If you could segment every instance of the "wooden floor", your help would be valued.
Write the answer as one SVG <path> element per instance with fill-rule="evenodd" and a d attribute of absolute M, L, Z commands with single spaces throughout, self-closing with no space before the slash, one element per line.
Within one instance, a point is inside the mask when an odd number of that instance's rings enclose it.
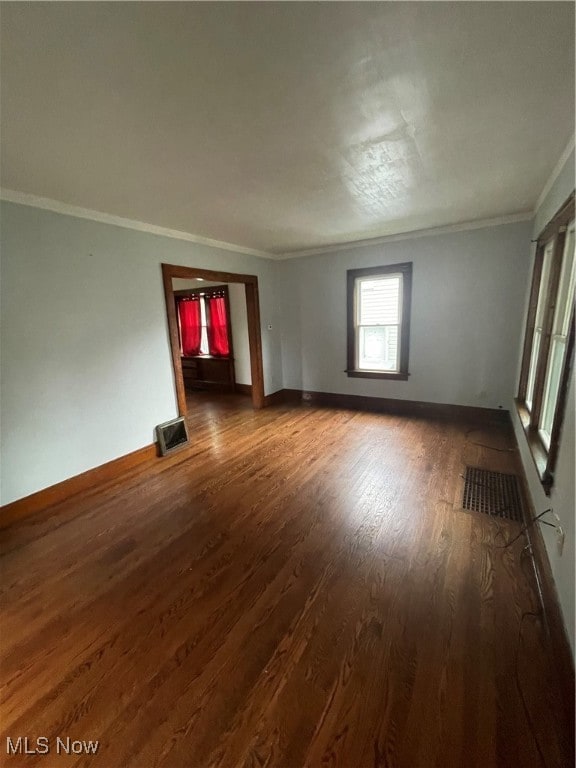
<path fill-rule="evenodd" d="M 518 469 L 509 428 L 343 411 L 278 406 L 254 413 L 248 398 L 209 398 L 190 414 L 192 448 L 111 486 L 65 503 L 3 532 L 1 766 L 90 766 L 94 768 L 196 768 L 337 766 L 341 768 L 565 767 L 573 765 L 570 723 L 558 695 L 548 641 L 542 629 L 530 558 L 523 553 L 524 537 L 504 548 L 520 526 L 458 509 L 465 463 L 507 472 Z M 20 736 L 50 738 L 50 755 L 5 755 L 6 739 Z M 56 754 L 56 738 L 99 741 L 97 755 Z"/>

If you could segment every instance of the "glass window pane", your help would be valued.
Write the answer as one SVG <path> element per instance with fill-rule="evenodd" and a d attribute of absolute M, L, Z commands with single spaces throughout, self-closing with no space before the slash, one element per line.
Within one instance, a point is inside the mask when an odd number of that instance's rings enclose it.
<path fill-rule="evenodd" d="M 534 334 L 530 362 L 526 395 L 526 405 L 529 411 L 532 409 L 532 403 L 534 392 L 536 373 L 536 368 L 540 346 L 541 332 L 539 329 L 535 329 Z"/>
<path fill-rule="evenodd" d="M 358 304 L 358 325 L 391 325 L 400 323 L 401 309 L 401 274 L 383 277 L 359 279 Z"/>
<path fill-rule="evenodd" d="M 208 336 L 207 331 L 207 317 L 205 299 L 203 295 L 200 300 L 201 318 L 201 335 L 200 354 L 208 354 L 209 352 Z"/>
<path fill-rule="evenodd" d="M 566 340 L 553 339 L 551 343 L 550 354 L 550 363 L 547 372 L 544 390 L 543 407 L 541 421 L 541 434 L 546 444 L 548 448 L 552 429 L 554 416 L 559 393 L 561 375 L 566 347 Z"/>
<path fill-rule="evenodd" d="M 545 246 L 539 290 L 534 333 L 533 337 L 526 393 L 525 403 L 528 410 L 532 409 L 539 351 L 541 342 L 542 326 L 544 319 L 546 310 L 550 273 L 555 240 L 553 239 Z"/>
<path fill-rule="evenodd" d="M 359 353 L 358 368 L 366 370 L 395 371 L 399 370 L 398 361 L 398 326 L 363 326 L 359 328 Z"/>
<path fill-rule="evenodd" d="M 569 328 L 572 306 L 574 299 L 575 271 L 575 241 L 574 232 L 575 224 L 573 220 L 567 230 L 564 249 L 558 295 L 553 326 L 553 333 L 558 335 L 567 336 Z"/>
<path fill-rule="evenodd" d="M 554 418 L 559 392 L 561 375 L 567 344 L 567 337 L 574 296 L 574 221 L 567 229 L 562 261 L 557 299 L 554 312 L 553 329 L 546 369 L 543 397 L 542 411 L 540 421 L 540 434 L 545 445 L 548 449 L 550 442 Z"/>
<path fill-rule="evenodd" d="M 544 321 L 547 299 L 550 274 L 552 258 L 555 240 L 551 240 L 547 245 L 545 249 L 539 290 L 535 326 L 540 329 Z"/>

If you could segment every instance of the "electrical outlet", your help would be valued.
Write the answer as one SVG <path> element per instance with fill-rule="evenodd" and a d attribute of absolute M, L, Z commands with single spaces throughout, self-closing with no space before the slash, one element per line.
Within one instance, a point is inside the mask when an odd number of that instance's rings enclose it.
<path fill-rule="evenodd" d="M 558 555 L 562 556 L 565 539 L 565 533 L 563 528 L 559 524 L 556 528 L 556 539 Z"/>

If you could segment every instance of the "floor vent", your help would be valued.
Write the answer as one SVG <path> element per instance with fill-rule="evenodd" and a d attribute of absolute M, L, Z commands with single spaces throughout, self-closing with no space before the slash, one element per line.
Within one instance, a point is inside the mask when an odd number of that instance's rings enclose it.
<path fill-rule="evenodd" d="M 467 466 L 466 469 L 463 498 L 463 509 L 480 512 L 485 514 L 519 522 L 523 522 L 521 495 L 517 476 L 495 472 L 473 467 Z"/>

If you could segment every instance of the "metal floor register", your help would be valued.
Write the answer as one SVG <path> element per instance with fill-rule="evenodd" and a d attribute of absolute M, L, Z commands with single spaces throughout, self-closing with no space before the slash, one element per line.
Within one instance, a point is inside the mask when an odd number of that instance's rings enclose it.
<path fill-rule="evenodd" d="M 523 522 L 522 505 L 522 499 L 517 476 L 495 472 L 468 466 L 466 467 L 463 500 L 463 508 L 469 510 L 518 522 Z"/>

